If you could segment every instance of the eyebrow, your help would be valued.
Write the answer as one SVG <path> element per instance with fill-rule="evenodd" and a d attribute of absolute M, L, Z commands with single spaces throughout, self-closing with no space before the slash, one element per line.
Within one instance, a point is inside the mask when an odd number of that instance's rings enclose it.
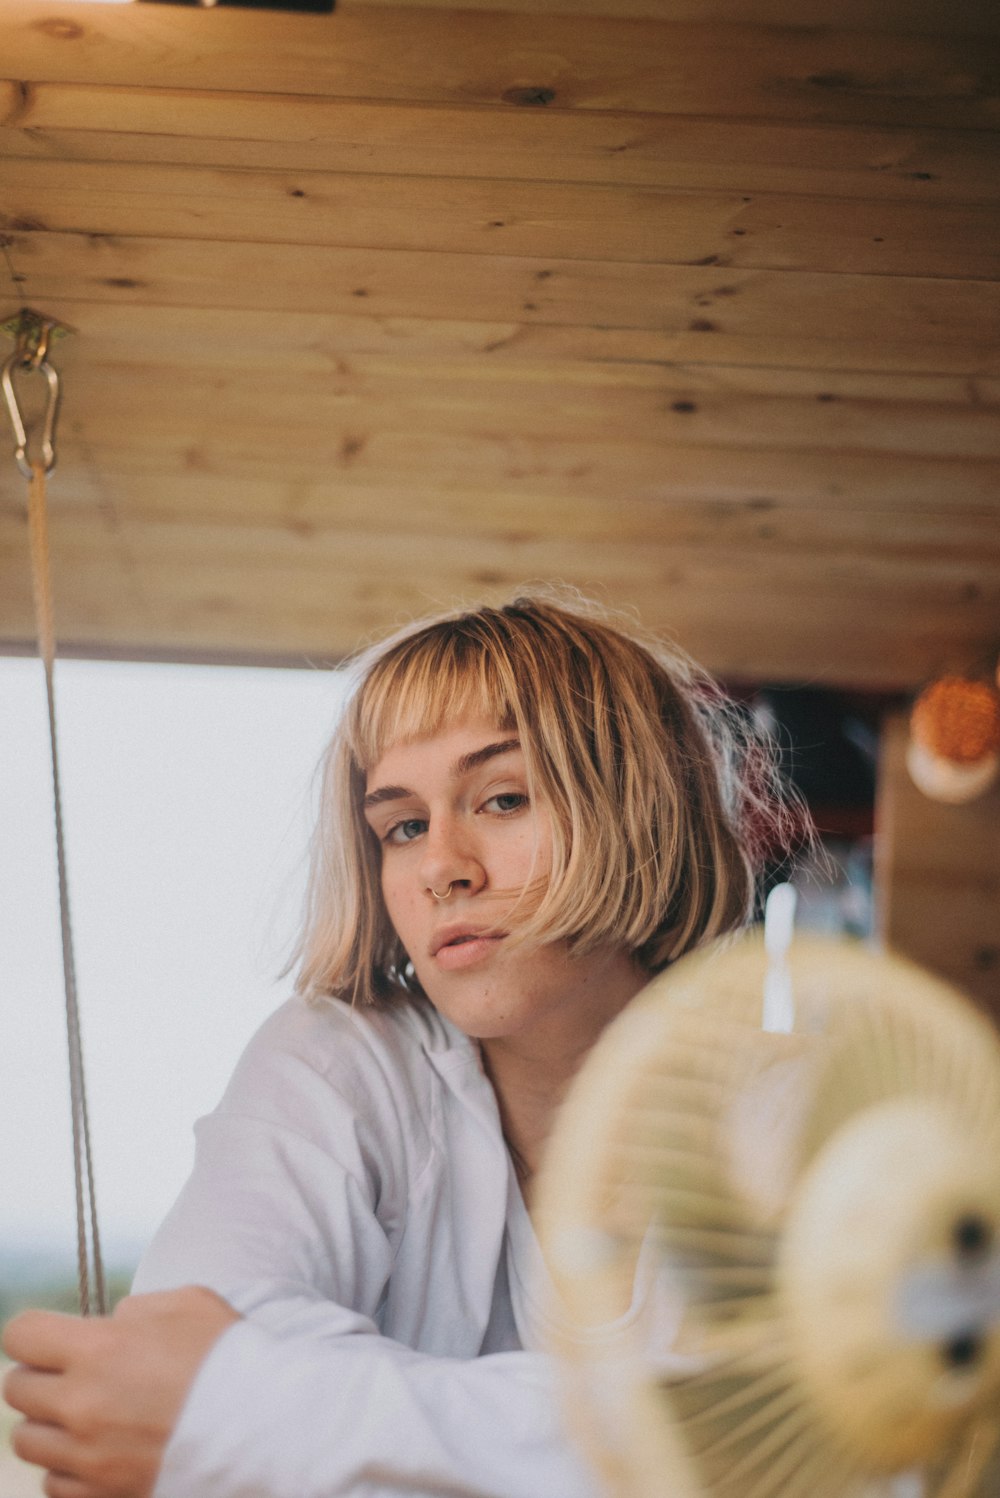
<path fill-rule="evenodd" d="M 460 778 L 492 759 L 521 748 L 518 738 L 510 738 L 485 745 L 462 756 L 456 761 L 451 770 L 451 778 Z M 385 802 L 403 799 L 415 795 L 412 791 L 402 786 L 388 785 L 376 789 L 366 794 L 362 802 L 362 809 L 367 810 Z"/>

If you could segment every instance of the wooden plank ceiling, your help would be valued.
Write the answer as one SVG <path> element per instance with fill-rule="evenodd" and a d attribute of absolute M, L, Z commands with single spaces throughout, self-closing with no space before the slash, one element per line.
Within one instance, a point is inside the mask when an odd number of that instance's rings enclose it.
<path fill-rule="evenodd" d="M 344 0 L 332 17 L 47 0 L 0 0 L 0 217 L 5 259 L 0 318 L 28 303 L 76 330 L 56 351 L 66 395 L 50 498 L 61 639 L 78 652 L 330 660 L 403 617 L 462 598 L 503 595 L 523 581 L 562 579 L 640 613 L 727 676 L 906 689 L 945 667 L 975 664 L 1000 648 L 1000 282 L 1000 14 L 992 0 L 604 0 L 462 0 L 454 6 Z M 21 649 L 31 633 L 23 483 L 0 449 L 0 642 Z"/>

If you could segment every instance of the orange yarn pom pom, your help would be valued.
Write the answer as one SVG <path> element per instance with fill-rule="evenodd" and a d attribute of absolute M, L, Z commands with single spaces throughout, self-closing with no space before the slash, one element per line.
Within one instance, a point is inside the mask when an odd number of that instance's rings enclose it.
<path fill-rule="evenodd" d="M 914 740 L 932 754 L 959 764 L 972 764 L 1000 750 L 1000 695 L 988 682 L 950 676 L 932 683 L 918 697 L 912 712 L 911 727 Z"/>

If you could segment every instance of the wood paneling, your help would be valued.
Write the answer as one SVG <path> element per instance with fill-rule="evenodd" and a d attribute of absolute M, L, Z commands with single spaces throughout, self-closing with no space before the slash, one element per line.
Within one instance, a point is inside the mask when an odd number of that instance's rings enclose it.
<path fill-rule="evenodd" d="M 885 937 L 892 948 L 938 972 L 978 1000 L 1000 1024 L 1000 791 L 996 788 L 965 806 L 950 806 L 928 799 L 914 786 L 904 766 L 909 724 L 902 715 L 887 722 L 882 747 L 877 828 Z"/>
<path fill-rule="evenodd" d="M 219 650 L 331 659 L 388 623 L 464 599 L 505 596 L 528 580 L 570 580 L 613 603 L 628 599 L 649 626 L 676 633 L 688 648 L 733 676 L 789 677 L 811 661 L 813 684 L 839 685 L 845 678 L 873 686 L 895 685 L 925 667 L 929 640 L 939 662 L 962 649 L 969 628 L 996 614 L 997 597 L 964 600 L 935 567 L 908 569 L 902 579 L 877 580 L 851 561 L 824 569 L 825 585 L 818 591 L 806 557 L 777 554 L 763 557 L 741 547 L 669 546 L 490 536 L 486 549 L 478 544 L 474 526 L 449 534 L 425 525 L 419 500 L 411 505 L 405 530 L 241 525 L 238 531 L 208 523 L 129 521 L 117 496 L 128 494 L 125 480 L 103 483 L 100 525 L 87 513 L 59 517 L 56 577 L 61 610 L 72 613 L 80 641 L 130 644 L 153 637 L 163 646 L 198 651 L 209 634 Z M 24 524 L 0 520 L 0 547 L 12 558 L 23 544 Z M 776 627 L 772 598 L 780 591 L 798 618 L 794 636 Z M 11 575 L 13 602 L 28 608 L 26 558 Z M 918 612 L 924 624 L 919 632 L 902 626 Z M 875 636 L 886 641 L 880 655 L 870 649 Z M 723 594 L 729 602 L 723 616 L 717 602 Z"/>
<path fill-rule="evenodd" d="M 734 674 L 899 687 L 1000 644 L 998 18 L 984 0 L 957 8 L 936 0 L 845 0 L 833 29 L 815 0 L 506 0 L 438 5 L 343 2 L 334 17 L 0 0 L 0 225 L 11 304 L 33 303 L 77 329 L 56 355 L 67 385 L 51 511 L 61 627 L 68 641 L 109 649 L 330 656 L 411 611 L 552 576 L 591 589 L 673 632 L 712 667 Z M 16 644 L 29 634 L 21 481 L 0 470 L 0 636 Z"/>
<path fill-rule="evenodd" d="M 268 427 L 246 442 L 218 437 L 209 409 L 185 435 L 143 433 L 132 439 L 119 428 L 87 436 L 86 447 L 108 472 L 138 479 L 173 474 L 178 516 L 184 515 L 191 501 L 182 497 L 183 487 L 199 484 L 206 475 L 301 485 L 332 481 L 356 491 L 356 503 L 371 505 L 379 495 L 402 488 L 416 497 L 447 491 L 467 496 L 469 530 L 474 530 L 474 508 L 495 498 L 500 516 L 510 494 L 534 506 L 561 504 L 570 537 L 575 505 L 583 519 L 595 504 L 606 507 L 605 529 L 616 531 L 622 506 L 635 505 L 636 527 L 646 526 L 648 543 L 656 544 L 658 512 L 646 513 L 644 506 L 705 503 L 717 506 L 721 527 L 728 506 L 756 520 L 762 540 L 774 539 L 775 511 L 823 509 L 850 489 L 851 503 L 835 507 L 839 516 L 858 511 L 864 518 L 854 533 L 882 542 L 860 560 L 888 570 L 894 556 L 893 533 L 901 531 L 912 555 L 922 554 L 919 507 L 906 505 L 916 465 L 902 466 L 886 495 L 878 484 L 878 463 L 763 455 L 739 449 L 721 456 L 703 448 L 636 449 L 626 444 L 540 442 L 505 434 L 455 437 L 422 431 L 373 433 L 356 424 L 331 427 L 324 439 L 295 440 L 298 434 Z M 950 558 L 965 563 L 970 588 L 980 576 L 990 580 L 997 567 L 995 469 L 941 468 L 939 489 L 947 489 L 949 504 L 938 504 L 930 487 L 917 497 L 939 524 L 965 525 L 966 544 L 955 559 L 956 542 L 938 553 L 942 570 Z M 60 448 L 68 465 L 79 450 L 70 430 Z M 269 512 L 277 519 L 282 513 L 281 490 L 274 490 Z M 895 514 L 915 516 L 911 527 L 891 520 Z M 428 464 L 439 471 L 434 481 L 421 476 Z M 755 479 L 760 492 L 743 497 Z"/>
<path fill-rule="evenodd" d="M 884 199 L 931 203 L 941 200 L 994 203 L 1000 198 L 997 143 L 992 132 L 741 121 L 735 130 L 729 121 L 626 112 L 359 102 L 334 98 L 57 83 L 25 83 L 0 79 L 0 138 L 5 156 L 52 160 L 168 163 L 355 173 L 568 182 Z"/>
<path fill-rule="evenodd" d="M 334 18 L 219 9 L 188 14 L 162 7 L 120 8 L 78 3 L 59 15 L 43 0 L 4 0 L 7 75 L 22 80 L 230 90 L 364 99 L 648 112 L 661 114 L 886 125 L 988 128 L 995 126 L 995 84 L 1000 45 L 995 38 L 728 24 L 689 24 L 605 15 L 515 14 L 506 12 L 344 4 Z"/>
<path fill-rule="evenodd" d="M 644 17 L 701 24 L 828 28 L 832 16 L 827 0 L 545 0 L 544 9 L 551 14 L 613 14 L 619 18 Z M 965 36 L 998 35 L 1000 22 L 992 0 L 965 0 L 946 9 L 936 0 L 880 0 L 877 6 L 870 0 L 838 0 L 836 19 L 838 26 L 864 31 L 907 32 Z M 537 15 L 540 0 L 438 0 L 438 4 L 461 9 L 522 11 Z M 387 0 L 391 4 L 422 6 L 425 0 Z M 364 0 L 366 4 L 381 4 L 386 0 Z"/>
<path fill-rule="evenodd" d="M 361 357 L 339 363 L 317 359 L 312 378 L 289 385 L 277 379 L 252 408 L 256 373 L 210 362 L 191 369 L 179 388 L 174 373 L 144 361 L 87 364 L 88 384 L 76 399 L 76 416 L 90 435 L 141 447 L 148 441 L 214 426 L 236 445 L 255 442 L 302 450 L 315 432 L 405 433 L 534 442 L 559 447 L 600 443 L 618 463 L 623 449 L 659 453 L 664 468 L 684 450 L 734 448 L 744 460 L 753 450 L 782 455 L 816 452 L 825 464 L 846 460 L 843 473 L 832 467 L 817 497 L 886 507 L 956 505 L 962 496 L 989 505 L 999 471 L 990 460 L 1000 458 L 1000 382 L 732 368 L 603 364 L 487 367 L 475 361 L 424 373 L 418 380 L 403 361 Z M 131 405 L 129 432 L 121 434 L 121 410 Z"/>
<path fill-rule="evenodd" d="M 955 507 L 945 515 L 939 510 L 809 507 L 782 501 L 689 497 L 661 500 L 580 492 L 550 493 L 540 505 L 535 485 L 512 480 L 489 491 L 489 504 L 465 483 L 416 484 L 409 473 L 365 479 L 344 472 L 349 458 L 309 468 L 300 460 L 277 480 L 265 470 L 233 474 L 209 467 L 207 454 L 199 450 L 183 471 L 141 472 L 116 459 L 113 441 L 96 447 L 66 434 L 64 471 L 56 491 L 60 513 L 99 521 L 111 495 L 116 514 L 168 523 L 272 526 L 308 537 L 320 529 L 363 529 L 377 512 L 385 537 L 417 528 L 430 534 L 463 535 L 488 558 L 492 541 L 562 540 L 568 535 L 589 542 L 626 541 L 672 552 L 675 547 L 721 546 L 738 550 L 753 569 L 760 553 L 784 552 L 805 568 L 817 567 L 817 558 L 840 559 L 842 574 L 877 551 L 897 564 L 922 563 L 925 577 L 950 564 L 969 600 L 975 598 L 977 576 L 991 577 L 998 542 L 984 550 L 982 512 Z M 13 503 L 4 511 L 13 518 L 20 509 Z"/>
<path fill-rule="evenodd" d="M 973 400 L 1000 375 L 1000 341 L 993 339 L 991 321 L 972 330 L 980 338 L 941 342 L 941 328 L 909 327 L 898 339 L 825 336 L 826 329 L 806 337 L 780 322 L 768 332 L 734 333 L 714 324 L 673 329 L 559 325 L 539 322 L 373 317 L 355 309 L 348 313 L 271 311 L 257 306 L 250 317 L 237 309 L 161 306 L 122 296 L 118 302 L 49 297 L 45 309 L 76 331 L 79 337 L 60 345 L 60 359 L 102 362 L 107 358 L 152 359 L 175 370 L 180 384 L 192 367 L 230 362 L 257 373 L 260 380 L 298 377 L 307 370 L 326 371 L 348 361 L 375 356 L 409 368 L 416 380 L 435 370 L 476 363 L 480 379 L 516 366 L 543 377 L 547 368 L 575 367 L 584 378 L 591 363 L 614 365 L 624 373 L 639 366 L 774 369 L 805 380 L 830 374 L 887 373 L 897 376 L 941 376 L 960 380 Z"/>
<path fill-rule="evenodd" d="M 125 164 L 13 160 L 7 165 L 0 228 L 88 235 L 196 239 L 500 256 L 689 265 L 966 279 L 995 279 L 1000 271 L 1000 205 L 869 201 L 856 206 L 850 199 L 714 193 L 617 186 L 299 172 L 292 173 Z"/>
<path fill-rule="evenodd" d="M 493 321 L 767 336 L 782 332 L 818 340 L 917 341 L 995 347 L 1000 318 L 1000 281 L 850 275 L 807 271 L 777 271 L 548 257 L 350 248 L 176 238 L 165 239 L 29 231 L 8 235 L 8 252 L 33 298 L 74 298 L 162 305 L 325 312 L 351 315 L 362 302 L 367 316 L 451 321 Z"/>

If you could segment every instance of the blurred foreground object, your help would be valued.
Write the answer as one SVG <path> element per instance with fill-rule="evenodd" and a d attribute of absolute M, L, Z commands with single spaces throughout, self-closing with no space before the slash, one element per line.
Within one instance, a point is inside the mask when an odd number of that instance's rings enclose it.
<path fill-rule="evenodd" d="M 957 804 L 975 798 L 990 788 L 1000 768 L 1000 693 L 987 681 L 946 675 L 925 688 L 914 705 L 911 718 L 912 739 L 906 762 L 915 784 L 930 798 Z"/>
<path fill-rule="evenodd" d="M 926 1498 L 987 1498 L 1000 1490 L 1000 1043 L 957 991 L 908 963 L 846 943 L 798 939 L 787 953 L 795 1015 L 792 1033 L 766 1033 L 760 1025 L 768 956 L 759 935 L 684 960 L 658 978 L 605 1034 L 580 1073 L 559 1119 L 539 1191 L 538 1222 L 558 1299 L 551 1318 L 552 1347 L 562 1361 L 571 1424 L 615 1495 L 641 1498 L 857 1498 L 894 1493 L 893 1480 L 906 1473 Z"/>

